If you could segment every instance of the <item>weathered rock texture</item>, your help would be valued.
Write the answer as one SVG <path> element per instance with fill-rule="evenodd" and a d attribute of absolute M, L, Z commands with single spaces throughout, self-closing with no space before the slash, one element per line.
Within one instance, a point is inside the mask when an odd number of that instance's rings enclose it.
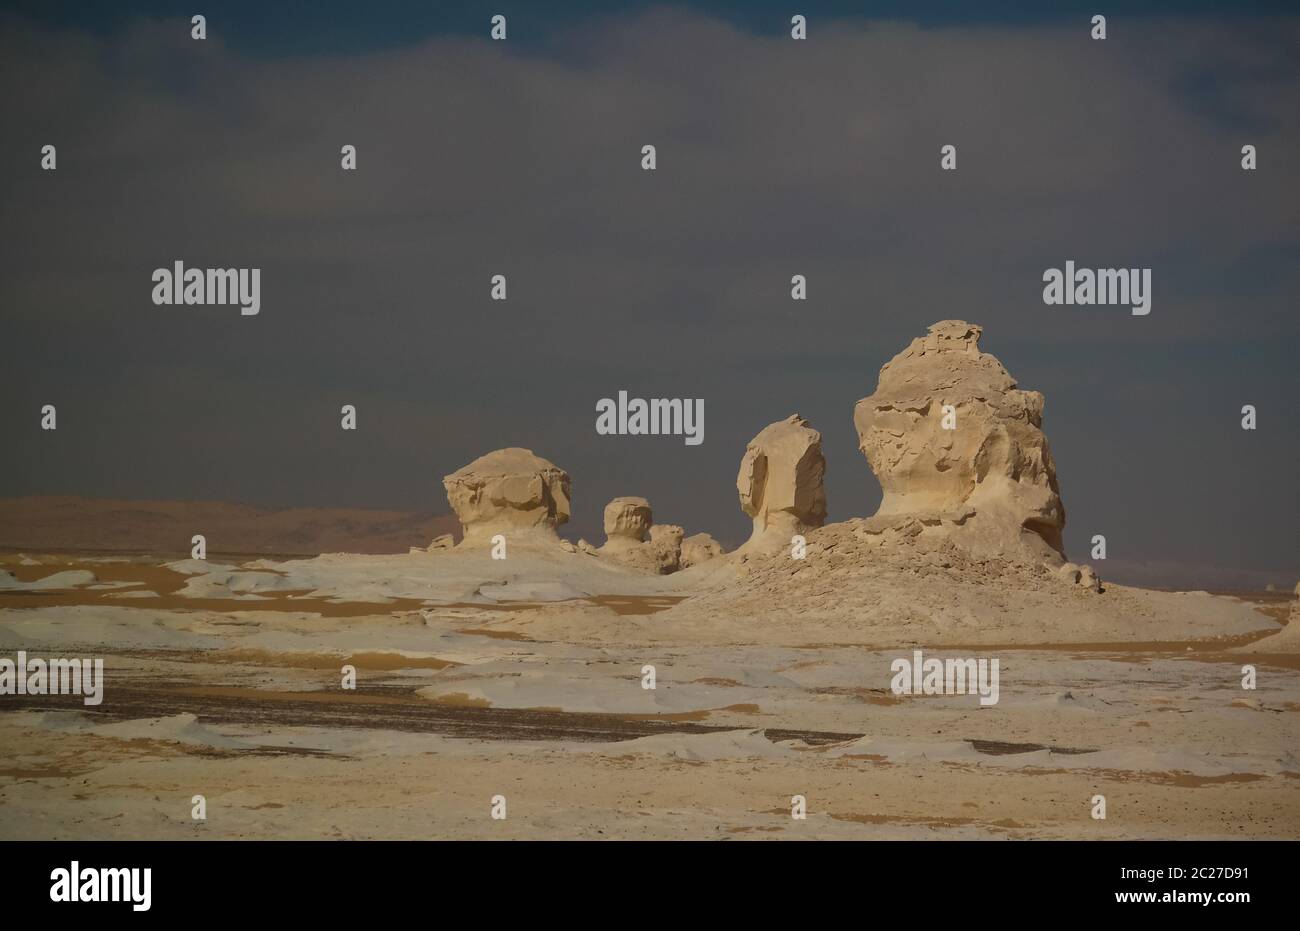
<path fill-rule="evenodd" d="M 564 470 L 526 449 L 506 448 L 486 454 L 443 479 L 449 502 L 464 528 L 463 544 L 480 543 L 497 533 L 554 538 L 555 528 L 570 518 L 571 479 Z"/>
<path fill-rule="evenodd" d="M 685 529 L 678 525 L 655 525 L 650 528 L 650 547 L 654 553 L 660 571 L 666 573 L 674 572 L 681 568 L 680 561 Z"/>
<path fill-rule="evenodd" d="M 619 497 L 612 500 L 604 509 L 604 529 L 609 541 L 626 540 L 639 544 L 645 541 L 652 523 L 652 510 L 648 500 L 640 497 Z"/>
<path fill-rule="evenodd" d="M 823 525 L 826 515 L 826 499 L 824 489 L 825 462 L 821 447 L 821 435 L 804 419 L 795 414 L 765 428 L 748 444 L 740 466 L 737 483 L 741 507 L 753 520 L 752 536 L 739 552 L 767 551 L 789 546 L 791 537 Z"/>
<path fill-rule="evenodd" d="M 681 544 L 680 551 L 680 568 L 686 569 L 722 555 L 724 551 L 723 545 L 707 533 L 698 533 L 684 539 Z"/>
<path fill-rule="evenodd" d="M 604 519 L 606 542 L 598 551 L 599 555 L 640 570 L 660 574 L 673 572 L 679 569 L 682 528 L 669 525 L 654 525 L 651 505 L 645 498 L 628 496 L 613 499 L 605 508 Z"/>
<path fill-rule="evenodd" d="M 640 570 L 662 574 L 671 573 L 706 561 L 723 553 L 723 547 L 707 533 L 700 533 L 686 539 L 684 529 L 677 525 L 654 524 L 651 506 L 645 498 L 628 496 L 615 498 L 605 507 L 604 524 L 607 541 L 597 552 L 601 555 Z"/>
<path fill-rule="evenodd" d="M 625 496 L 612 499 L 604 510 L 604 527 L 607 541 L 597 552 L 602 556 L 636 569 L 658 573 L 664 571 L 659 554 L 650 544 L 649 537 L 652 530 L 653 518 L 651 505 L 644 497 Z"/>
<path fill-rule="evenodd" d="M 875 522 L 919 522 L 921 532 L 947 534 L 975 552 L 1004 554 L 1032 552 L 1058 565 L 1064 558 L 1061 535 L 1065 517 L 1049 446 L 1040 426 L 1045 398 L 1038 392 L 1021 390 L 997 358 L 978 349 L 981 327 L 961 321 L 941 321 L 882 368 L 876 392 L 858 402 L 853 413 L 861 448 L 885 493 Z M 944 429 L 944 405 L 954 408 L 955 429 Z"/>

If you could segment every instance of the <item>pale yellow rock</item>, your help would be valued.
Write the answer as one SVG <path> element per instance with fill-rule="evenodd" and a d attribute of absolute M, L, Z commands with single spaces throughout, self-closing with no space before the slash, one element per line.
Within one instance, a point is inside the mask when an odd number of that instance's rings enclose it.
<path fill-rule="evenodd" d="M 722 547 L 707 534 L 699 534 L 687 541 L 682 526 L 654 524 L 651 504 L 643 497 L 625 496 L 613 499 L 604 510 L 604 525 L 607 541 L 597 552 L 601 556 L 618 562 L 629 567 L 656 574 L 668 574 L 722 553 Z"/>
<path fill-rule="evenodd" d="M 645 498 L 628 496 L 613 499 L 606 507 L 604 513 L 604 529 L 608 539 L 628 539 L 637 543 L 645 542 L 653 521 L 651 506 Z"/>
<path fill-rule="evenodd" d="M 526 449 L 508 448 L 488 453 L 443 479 L 449 502 L 464 528 L 463 544 L 479 544 L 499 533 L 511 538 L 555 538 L 555 528 L 569 519 L 571 484 L 569 475 L 556 465 Z"/>
<path fill-rule="evenodd" d="M 683 539 L 680 549 L 680 567 L 684 569 L 703 563 L 723 555 L 725 551 L 722 545 L 708 533 L 698 533 Z"/>
<path fill-rule="evenodd" d="M 650 538 L 649 545 L 654 554 L 660 572 L 665 573 L 676 572 L 680 567 L 681 553 L 685 530 L 679 525 L 653 525 L 650 529 Z"/>
<path fill-rule="evenodd" d="M 737 487 L 742 509 L 754 520 L 751 539 L 737 552 L 773 551 L 788 546 L 793 535 L 804 533 L 823 524 L 826 516 L 826 500 L 824 488 L 825 462 L 821 447 L 821 434 L 799 415 L 795 414 L 765 428 L 748 444 L 739 469 Z"/>
<path fill-rule="evenodd" d="M 599 555 L 635 569 L 658 574 L 662 572 L 660 555 L 652 546 L 648 539 L 653 523 L 652 507 L 644 497 L 624 496 L 613 499 L 606 507 L 604 513 L 604 525 L 607 542 L 597 551 Z"/>
<path fill-rule="evenodd" d="M 972 550 L 1003 554 L 1024 552 L 1058 565 L 1063 558 L 1062 533 L 1065 517 L 1049 446 L 1041 427 L 1044 398 L 1039 392 L 1018 390 L 1014 379 L 993 355 L 979 351 L 980 326 L 951 320 L 937 323 L 882 368 L 876 392 L 856 404 L 853 416 L 861 448 L 885 493 L 877 516 L 946 515 L 973 509 L 972 517 L 947 522 L 944 530 Z"/>

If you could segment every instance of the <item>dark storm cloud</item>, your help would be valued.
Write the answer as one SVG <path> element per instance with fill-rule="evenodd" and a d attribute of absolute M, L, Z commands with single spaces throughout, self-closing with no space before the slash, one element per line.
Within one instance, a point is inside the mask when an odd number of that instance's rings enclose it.
<path fill-rule="evenodd" d="M 1113 558 L 1152 565 L 1204 564 L 1272 572 L 1281 584 L 1299 571 L 1296 431 L 1297 158 L 1300 25 L 1294 20 L 1112 20 L 1107 42 L 1089 41 L 1085 26 L 923 28 L 898 22 L 820 22 L 808 43 L 752 34 L 707 16 L 661 10 L 569 28 L 527 47 L 451 35 L 381 52 L 283 59 L 230 52 L 219 32 L 193 43 L 184 20 L 142 21 L 106 37 L 13 25 L 4 31 L 3 265 L 5 432 L 11 452 L 0 465 L 4 494 L 59 493 L 425 509 L 443 506 L 439 478 L 490 448 L 527 445 L 574 474 L 576 532 L 598 539 L 600 507 L 618 493 L 649 496 L 659 518 L 736 541 L 746 532 L 733 484 L 744 443 L 766 424 L 799 410 L 825 435 L 831 519 L 871 513 L 880 493 L 856 446 L 851 405 L 874 389 L 878 367 L 937 319 L 963 318 L 985 325 L 984 347 L 1047 400 L 1045 428 L 1059 462 L 1071 554 L 1085 558 L 1088 537 L 1105 532 Z M 150 271 L 177 258 L 194 265 L 262 267 L 262 314 L 242 319 L 236 308 L 152 306 Z M 597 437 L 594 403 L 623 387 L 634 395 L 705 398 L 705 445 L 690 448 L 674 437 Z M 1043 306 L 1041 273 L 1064 263 L 1153 268 L 1153 311 Z M 57 435 L 35 430 L 43 403 L 59 405 Z M 340 404 L 358 405 L 360 432 L 338 430 Z M 58 144 L 59 170 L 38 171 L 39 147 Z M 509 301 L 487 299 L 492 274 L 509 276 Z M 939 172 L 939 146 L 958 146 L 959 170 Z M 809 276 L 809 301 L 790 302 L 789 277 Z M 1260 407 L 1259 431 L 1238 428 L 1243 403 Z M 1259 171 L 1240 171 L 1240 146 L 1259 146 Z M 360 171 L 341 172 L 338 150 L 356 144 Z M 639 170 L 640 146 L 658 146 L 658 171 Z"/>

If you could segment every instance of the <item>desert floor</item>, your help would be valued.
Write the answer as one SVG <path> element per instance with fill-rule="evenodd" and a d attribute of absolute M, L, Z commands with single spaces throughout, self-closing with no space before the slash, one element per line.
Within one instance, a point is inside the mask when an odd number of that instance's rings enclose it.
<path fill-rule="evenodd" d="M 332 557 L 287 564 L 13 552 L 0 557 L 12 584 L 0 592 L 0 656 L 105 658 L 104 703 L 88 708 L 79 696 L 0 696 L 0 839 L 207 838 L 1300 838 L 1300 655 L 1284 627 L 1294 596 L 1113 592 L 1113 606 L 1146 605 L 1147 622 L 1101 642 L 1054 636 L 1046 620 L 1025 625 L 1020 635 L 963 650 L 963 628 L 917 640 L 888 627 L 837 630 L 829 620 L 805 637 L 795 617 L 785 626 L 691 611 L 700 577 L 647 577 L 569 564 L 570 554 L 514 563 L 509 577 L 497 578 L 480 562 L 452 556 Z M 1000 701 L 984 708 L 975 696 L 895 696 L 889 663 L 917 648 L 932 656 L 993 656 L 1000 661 Z M 1258 669 L 1258 688 L 1242 689 L 1242 665 Z M 358 671 L 355 690 L 340 687 L 344 664 Z M 790 817 L 795 795 L 806 797 L 807 819 Z M 206 820 L 191 818 L 195 794 L 206 799 Z M 505 796 L 506 818 L 492 818 L 493 796 Z M 1097 794 L 1106 798 L 1106 819 L 1091 816 Z M 656 689 L 641 687 L 646 665 L 655 668 Z"/>

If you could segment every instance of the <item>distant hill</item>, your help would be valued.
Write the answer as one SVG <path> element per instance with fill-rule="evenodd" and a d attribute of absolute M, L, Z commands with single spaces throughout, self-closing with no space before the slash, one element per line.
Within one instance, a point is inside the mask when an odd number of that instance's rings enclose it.
<path fill-rule="evenodd" d="M 230 503 L 199 501 L 136 501 L 57 496 L 0 499 L 0 547 L 9 550 L 131 552 L 188 554 L 192 535 L 204 534 L 209 553 L 285 555 L 312 555 L 324 552 L 385 553 L 406 552 L 410 546 L 426 546 L 433 537 L 448 533 L 461 534 L 455 515 L 343 508 L 305 508 L 269 509 Z"/>

